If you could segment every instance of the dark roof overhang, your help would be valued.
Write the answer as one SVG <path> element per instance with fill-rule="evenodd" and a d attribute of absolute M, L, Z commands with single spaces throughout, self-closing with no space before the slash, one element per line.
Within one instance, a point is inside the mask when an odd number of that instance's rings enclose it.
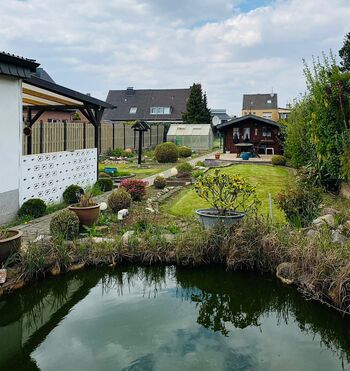
<path fill-rule="evenodd" d="M 31 73 L 35 72 L 37 68 L 40 64 L 31 59 L 28 59 L 3 52 L 0 52 L 0 74 L 14 77 L 19 78 L 26 78 L 30 77 Z"/>
<path fill-rule="evenodd" d="M 254 115 L 250 114 L 249 115 L 241 116 L 243 117 L 234 118 L 231 120 L 217 125 L 217 129 L 220 130 L 226 127 L 233 125 L 237 123 L 240 123 L 249 119 L 252 120 L 263 123 L 263 124 L 267 124 L 278 127 L 279 128 L 282 126 L 275 121 Z"/>

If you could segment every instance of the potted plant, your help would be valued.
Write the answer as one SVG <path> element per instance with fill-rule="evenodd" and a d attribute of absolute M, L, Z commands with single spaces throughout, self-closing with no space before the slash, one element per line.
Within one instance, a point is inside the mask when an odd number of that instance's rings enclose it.
<path fill-rule="evenodd" d="M 220 159 L 220 154 L 221 156 L 220 152 L 216 152 L 215 155 L 215 159 L 218 160 Z"/>
<path fill-rule="evenodd" d="M 195 210 L 205 228 L 208 229 L 219 223 L 229 226 L 243 218 L 247 212 L 257 208 L 258 202 L 256 195 L 255 187 L 251 185 L 241 176 L 227 174 L 217 170 L 199 178 L 195 184 L 194 188 L 197 194 L 208 202 L 212 206 L 211 208 Z"/>
<path fill-rule="evenodd" d="M 68 206 L 68 208 L 76 213 L 80 221 L 80 225 L 84 225 L 90 227 L 94 225 L 98 219 L 100 212 L 100 204 L 96 203 L 92 196 L 92 191 L 88 189 L 85 193 L 80 195 L 79 199 L 79 203 Z"/>
<path fill-rule="evenodd" d="M 0 229 L 0 262 L 5 262 L 9 256 L 19 251 L 21 244 L 22 231 L 17 230 L 13 229 Z"/>

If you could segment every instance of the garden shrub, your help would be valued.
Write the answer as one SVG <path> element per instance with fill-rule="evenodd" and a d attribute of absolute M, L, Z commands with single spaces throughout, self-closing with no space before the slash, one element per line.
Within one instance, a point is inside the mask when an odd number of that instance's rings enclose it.
<path fill-rule="evenodd" d="M 20 217 L 30 216 L 31 217 L 36 218 L 40 217 L 44 215 L 47 208 L 47 206 L 43 200 L 37 198 L 33 198 L 23 203 L 23 204 L 19 210 L 18 215 Z"/>
<path fill-rule="evenodd" d="M 166 179 L 162 176 L 157 176 L 154 180 L 154 187 L 157 189 L 164 189 L 166 186 Z"/>
<path fill-rule="evenodd" d="M 290 224 L 296 227 L 306 227 L 310 225 L 314 219 L 314 218 L 318 216 L 322 195 L 321 189 L 315 186 L 314 181 L 314 176 L 312 173 L 302 169 L 297 175 L 295 184 L 293 186 L 289 186 L 284 192 L 280 192 L 276 197 L 277 204 L 285 213 L 286 217 Z"/>
<path fill-rule="evenodd" d="M 177 177 L 182 178 L 190 177 L 193 169 L 193 166 L 186 162 L 184 163 L 179 164 L 176 168 L 178 172 Z"/>
<path fill-rule="evenodd" d="M 195 165 L 195 166 L 202 167 L 206 167 L 205 163 L 202 161 L 198 161 Z"/>
<path fill-rule="evenodd" d="M 154 153 L 156 160 L 160 163 L 176 163 L 179 155 L 178 148 L 174 143 L 170 142 L 166 142 L 157 145 Z"/>
<path fill-rule="evenodd" d="M 108 205 L 110 208 L 114 213 L 118 213 L 120 210 L 129 208 L 131 204 L 132 199 L 130 194 L 127 192 L 125 188 L 122 187 L 117 190 L 112 192 L 108 198 Z"/>
<path fill-rule="evenodd" d="M 110 177 L 108 178 L 102 178 L 98 179 L 96 183 L 95 182 L 95 186 L 99 187 L 101 191 L 105 192 L 110 191 L 113 189 L 113 181 Z"/>
<path fill-rule="evenodd" d="M 192 177 L 193 175 L 193 178 L 197 179 L 201 177 L 205 174 L 204 171 L 200 170 L 196 170 L 198 171 L 193 172 Z"/>
<path fill-rule="evenodd" d="M 66 204 L 71 205 L 69 204 L 74 204 L 79 202 L 79 199 L 82 194 L 84 194 L 84 190 L 79 186 L 74 184 L 67 187 L 63 194 L 63 198 Z"/>
<path fill-rule="evenodd" d="M 64 209 L 53 216 L 50 223 L 50 231 L 53 237 L 64 237 L 67 239 L 72 239 L 78 235 L 79 231 L 79 219 L 77 215 L 72 210 Z"/>
<path fill-rule="evenodd" d="M 133 201 L 141 201 L 144 196 L 145 196 L 146 192 L 146 188 L 147 182 L 143 180 L 139 179 L 126 179 L 121 182 L 121 187 L 125 188 L 128 193 L 130 194 Z"/>
<path fill-rule="evenodd" d="M 281 155 L 274 155 L 271 160 L 273 165 L 278 166 L 285 166 L 286 164 L 286 157 Z"/>
<path fill-rule="evenodd" d="M 184 146 L 179 146 L 178 149 L 179 157 L 186 158 L 191 156 L 192 154 L 192 149 L 188 147 Z"/>
<path fill-rule="evenodd" d="M 110 178 L 111 176 L 111 175 L 104 172 L 99 172 L 99 177 L 98 175 L 99 179 L 102 178 Z"/>

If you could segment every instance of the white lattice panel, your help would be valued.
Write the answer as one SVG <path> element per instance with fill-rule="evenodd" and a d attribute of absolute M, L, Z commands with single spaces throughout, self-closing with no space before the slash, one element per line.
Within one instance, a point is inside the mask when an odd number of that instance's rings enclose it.
<path fill-rule="evenodd" d="M 39 198 L 43 200 L 47 203 L 54 203 L 61 202 L 64 190 L 71 184 L 75 184 L 79 185 L 83 188 L 95 184 L 97 177 L 97 149 L 86 149 L 84 150 L 78 150 L 70 152 L 59 152 L 22 156 L 21 165 L 20 204 L 32 198 Z"/>

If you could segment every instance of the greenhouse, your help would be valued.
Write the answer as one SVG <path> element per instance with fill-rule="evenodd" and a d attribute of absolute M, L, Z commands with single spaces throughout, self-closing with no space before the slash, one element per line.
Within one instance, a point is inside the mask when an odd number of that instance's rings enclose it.
<path fill-rule="evenodd" d="M 172 124 L 169 129 L 167 136 L 168 141 L 176 143 L 177 145 L 181 145 L 189 147 L 193 150 L 206 150 L 212 148 L 213 144 L 213 135 L 212 130 L 210 124 Z"/>

